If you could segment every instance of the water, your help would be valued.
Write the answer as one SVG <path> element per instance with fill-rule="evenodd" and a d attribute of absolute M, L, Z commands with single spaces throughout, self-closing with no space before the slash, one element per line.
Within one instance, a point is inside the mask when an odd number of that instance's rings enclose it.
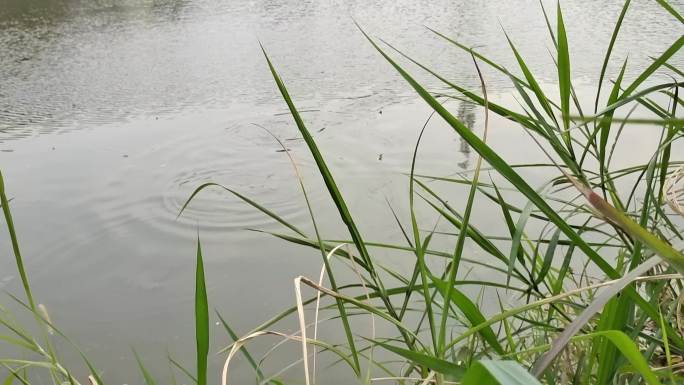
<path fill-rule="evenodd" d="M 321 257 L 315 252 L 246 229 L 285 230 L 229 194 L 216 189 L 202 194 L 179 221 L 175 216 L 194 188 L 207 181 L 219 182 L 249 196 L 299 226 L 311 231 L 303 199 L 287 157 L 260 125 L 280 137 L 299 163 L 326 237 L 345 238 L 313 164 L 271 79 L 257 41 L 264 43 L 322 149 L 362 230 L 379 240 L 402 241 L 385 203 L 386 198 L 400 210 L 406 206 L 406 173 L 416 135 L 430 112 L 355 28 L 352 17 L 374 36 L 382 37 L 459 83 L 473 88 L 479 85 L 470 57 L 423 28 L 424 24 L 471 45 L 512 68 L 516 68 L 500 28 L 502 24 L 544 84 L 556 81 L 546 27 L 536 1 L 362 1 L 156 1 L 0 0 L 0 160 L 35 295 L 46 304 L 54 321 L 86 351 L 113 384 L 138 381 L 129 347 L 134 346 L 157 373 L 166 373 L 165 348 L 192 367 L 194 262 L 197 231 L 203 240 L 210 301 L 241 333 L 293 302 L 292 279 L 297 275 L 317 276 Z M 582 90 L 592 90 L 620 5 L 578 0 L 563 5 L 572 54 L 575 85 Z M 609 73 L 629 54 L 629 78 L 684 32 L 681 26 L 653 2 L 635 1 L 625 20 Z M 470 168 L 475 155 L 438 120 L 430 125 L 419 164 L 419 171 L 443 175 Z M 498 127 L 490 143 L 512 162 L 538 159 L 523 149 L 526 138 L 509 124 L 497 120 Z M 1 288 L 17 293 L 21 289 L 6 245 L 0 273 Z M 492 97 L 512 103 L 506 79 L 489 70 L 485 72 Z M 453 109 L 480 131 L 481 112 L 457 103 Z M 217 348 L 226 341 L 220 327 L 214 327 Z M 681 68 L 681 53 L 669 62 Z M 401 269 L 407 263 L 389 260 Z M 672 2 L 681 13 L 682 2 Z M 544 2 L 551 12 L 556 4 Z M 464 193 L 453 191 L 455 201 Z M 421 74 L 430 85 L 438 84 Z"/>

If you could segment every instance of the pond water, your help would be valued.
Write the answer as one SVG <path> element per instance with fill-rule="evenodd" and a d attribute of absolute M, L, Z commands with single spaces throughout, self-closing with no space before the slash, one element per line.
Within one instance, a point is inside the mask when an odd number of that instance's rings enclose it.
<path fill-rule="evenodd" d="M 197 233 L 202 238 L 210 302 L 241 334 L 293 302 L 292 279 L 299 274 L 317 277 L 321 255 L 246 228 L 282 231 L 275 223 L 230 195 L 215 189 L 202 194 L 179 220 L 175 216 L 194 188 L 207 181 L 219 182 L 249 196 L 298 226 L 312 229 L 293 169 L 279 146 L 260 126 L 280 137 L 300 165 L 326 238 L 347 238 L 314 165 L 274 85 L 259 46 L 259 40 L 271 56 L 326 157 L 363 232 L 378 240 L 402 241 L 385 200 L 401 211 L 406 206 L 406 173 L 417 134 L 430 112 L 355 28 L 353 20 L 458 83 L 475 88 L 479 83 L 470 57 L 423 27 L 428 26 L 477 48 L 511 68 L 516 68 L 503 34 L 504 27 L 541 80 L 548 85 L 556 82 L 550 42 L 538 1 L 373 1 L 67 0 L 0 0 L 0 161 L 35 297 L 47 306 L 54 321 L 102 368 L 110 383 L 138 383 L 131 345 L 157 373 L 167 374 L 166 349 L 192 368 L 194 264 Z M 592 90 L 621 4 L 579 0 L 563 4 L 573 60 L 573 77 L 579 90 Z M 681 26 L 653 1 L 634 1 L 618 41 L 609 74 L 629 55 L 628 78 L 634 75 L 684 32 Z M 475 155 L 438 120 L 429 127 L 418 170 L 442 176 L 469 169 Z M 542 159 L 535 151 L 520 150 L 531 144 L 512 125 L 497 121 L 490 143 L 512 162 Z M 3 229 L 0 287 L 15 294 L 21 289 Z M 506 79 L 485 67 L 490 95 L 515 105 Z M 476 131 L 481 129 L 482 112 L 454 102 L 453 110 Z M 215 351 L 226 341 L 221 327 L 215 325 Z M 682 53 L 669 61 L 681 69 Z M 418 78 L 438 88 L 438 84 L 423 74 Z M 555 15 L 555 3 L 544 1 L 545 7 Z M 454 202 L 464 194 L 455 189 Z M 671 1 L 682 12 L 682 1 Z M 658 139 L 644 136 L 643 144 Z"/>

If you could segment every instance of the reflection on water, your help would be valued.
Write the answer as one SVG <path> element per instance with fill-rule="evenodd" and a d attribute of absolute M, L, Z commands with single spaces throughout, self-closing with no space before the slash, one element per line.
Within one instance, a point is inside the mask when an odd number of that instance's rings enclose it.
<path fill-rule="evenodd" d="M 472 130 L 475 124 L 475 105 L 471 103 L 465 101 L 461 101 L 459 105 L 458 109 L 456 113 L 456 117 L 467 127 Z M 471 149 L 469 145 L 463 138 L 459 138 L 460 144 L 459 151 L 464 155 L 464 161 L 457 163 L 460 168 L 465 170 L 469 168 L 470 162 L 470 157 Z"/>
<path fill-rule="evenodd" d="M 395 222 L 384 222 L 386 201 L 405 203 L 406 177 L 417 133 L 430 112 L 362 37 L 352 22 L 352 16 L 374 35 L 385 38 L 456 83 L 475 90 L 480 86 L 470 57 L 424 29 L 423 24 L 474 45 L 493 59 L 516 69 L 499 23 L 510 33 L 542 84 L 555 82 L 554 66 L 537 0 L 472 1 L 434 0 L 311 1 L 287 0 L 0 0 L 0 163 L 13 199 L 13 209 L 36 294 L 51 310 L 51 315 L 104 369 L 112 384 L 131 381 L 130 343 L 140 347 L 149 367 L 165 369 L 162 352 L 168 347 L 182 360 L 192 358 L 192 274 L 195 237 L 199 228 L 205 250 L 210 299 L 241 332 L 292 303 L 291 278 L 299 274 L 317 274 L 319 255 L 245 229 L 283 230 L 228 193 L 212 189 L 199 197 L 180 220 L 175 215 L 196 186 L 209 181 L 219 182 L 249 196 L 305 230 L 311 230 L 292 168 L 277 144 L 253 123 L 266 127 L 286 142 L 302 171 L 325 237 L 344 237 L 314 166 L 274 86 L 257 42 L 264 42 L 321 148 L 362 230 L 375 239 L 395 239 Z M 580 0 L 563 3 L 573 58 L 573 74 L 577 88 L 594 83 L 621 4 Z M 609 73 L 630 54 L 629 77 L 633 75 L 683 32 L 682 26 L 652 2 L 633 2 L 620 34 Z M 416 171 L 443 175 L 471 168 L 472 150 L 438 119 L 432 120 L 422 143 Z M 530 160 L 510 143 L 522 140 L 506 121 L 493 122 L 491 144 L 507 159 Z M 470 129 L 480 130 L 479 110 L 466 102 L 450 107 Z M 508 78 L 484 67 L 489 94 L 499 98 L 508 91 Z M 21 290 L 16 277 L 3 271 L 0 286 L 14 292 Z M 418 78 L 443 92 L 443 87 L 421 74 Z M 681 68 L 681 53 L 670 61 Z M 0 231 L 0 244 L 7 245 L 6 233 Z"/>

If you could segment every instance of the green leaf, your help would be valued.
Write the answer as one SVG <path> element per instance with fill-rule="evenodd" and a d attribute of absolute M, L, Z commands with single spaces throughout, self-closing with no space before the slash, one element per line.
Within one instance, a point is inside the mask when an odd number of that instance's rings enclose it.
<path fill-rule="evenodd" d="M 468 320 L 471 326 L 476 326 L 486 322 L 486 319 L 475 304 L 465 295 L 460 291 L 454 287 L 452 287 L 450 293 L 450 302 L 460 309 L 461 311 Z M 478 332 L 487 343 L 500 355 L 506 354 L 503 348 L 500 344 L 496 335 L 490 327 L 485 327 Z M 442 296 L 446 296 L 447 288 L 448 283 L 434 276 L 431 276 L 433 282 L 440 292 Z M 447 312 L 447 305 L 445 304 L 445 312 Z"/>
<path fill-rule="evenodd" d="M 26 272 L 24 267 L 23 260 L 20 250 L 18 241 L 6 193 L 4 181 L 1 171 L 0 172 L 0 202 L 10 237 L 16 265 L 18 271 L 20 275 L 24 290 L 31 310 L 35 312 L 36 308 Z"/>
<path fill-rule="evenodd" d="M 657 0 L 655 1 L 659 4 L 678 20 L 679 22 L 684 24 L 684 17 L 680 14 L 665 0 Z"/>
<path fill-rule="evenodd" d="M 679 38 L 661 55 L 645 70 L 626 88 L 620 96 L 620 99 L 630 96 L 632 92 L 634 92 L 639 85 L 645 81 L 661 66 L 681 49 L 684 44 L 684 35 Z"/>
<path fill-rule="evenodd" d="M 197 373 L 197 381 L 198 385 L 206 385 L 207 381 L 207 361 L 209 346 L 209 325 L 208 306 L 203 261 L 200 241 L 198 236 L 197 243 L 197 256 L 196 277 L 195 300 L 195 321 L 196 343 Z"/>
<path fill-rule="evenodd" d="M 541 385 L 541 383 L 524 368 L 518 363 L 514 361 L 503 361 L 481 360 L 472 365 L 468 370 L 460 384 L 463 385 Z"/>
<path fill-rule="evenodd" d="M 543 281 L 548 273 L 551 267 L 555 254 L 555 250 L 558 244 L 560 234 L 560 230 L 556 230 L 553 234 L 546 251 L 544 257 L 540 270 L 535 280 L 534 279 L 534 284 L 537 285 Z"/>
<path fill-rule="evenodd" d="M 561 109 L 564 129 L 567 130 L 570 125 L 570 113 L 569 109 L 570 105 L 571 79 L 570 60 L 568 43 L 560 5 L 558 1 L 557 10 L 557 24 L 558 46 L 557 50 L 558 58 L 558 75 L 561 103 Z M 569 137 L 569 132 L 564 131 L 564 137 L 566 144 L 571 148 Z"/>
<path fill-rule="evenodd" d="M 384 293 L 384 287 L 374 268 L 373 263 L 364 241 L 348 209 L 345 201 L 318 147 L 306 126 L 293 102 L 285 85 L 276 70 L 263 46 L 261 46 L 263 53 L 275 82 L 281 94 L 289 109 L 292 116 L 314 159 L 330 195 L 334 202 L 342 219 L 346 226 L 363 261 L 375 284 L 381 293 Z M 360 374 L 360 365 L 353 337 L 343 305 L 338 299 L 337 303 L 350 350 L 351 350 L 356 372 Z M 383 300 L 388 310 L 394 318 L 398 318 L 388 298 L 383 295 Z"/>
<path fill-rule="evenodd" d="M 623 21 L 625 15 L 629 7 L 631 0 L 626 0 L 624 4 L 615 26 L 613 32 L 611 36 L 610 42 L 606 52 L 600 73 L 598 84 L 597 91 L 594 108 L 594 112 L 596 112 L 598 108 L 599 101 L 602 84 L 605 76 L 605 72 L 607 68 L 612 52 L 613 48 Z"/>
<path fill-rule="evenodd" d="M 463 367 L 442 359 L 426 354 L 420 352 L 401 348 L 377 341 L 372 342 L 388 350 L 409 360 L 419 366 L 423 366 L 435 371 L 453 378 L 461 378 L 465 371 Z"/>
<path fill-rule="evenodd" d="M 614 344 L 622 354 L 630 363 L 635 370 L 643 377 L 647 384 L 652 385 L 662 385 L 661 383 L 651 369 L 648 363 L 641 353 L 639 349 L 632 339 L 620 330 L 608 330 L 594 333 L 591 336 L 598 337 L 604 337 Z"/>

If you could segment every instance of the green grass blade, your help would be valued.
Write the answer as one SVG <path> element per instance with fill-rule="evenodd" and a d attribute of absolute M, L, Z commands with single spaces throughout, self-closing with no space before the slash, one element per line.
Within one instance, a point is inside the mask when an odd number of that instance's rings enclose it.
<path fill-rule="evenodd" d="M 550 118 L 555 122 L 555 116 L 549 100 L 546 96 L 524 60 L 507 34 L 505 34 L 506 38 L 519 66 L 531 89 L 536 96 L 539 103 Z"/>
<path fill-rule="evenodd" d="M 353 219 L 345 201 L 327 165 L 314 140 L 303 121 L 282 80 L 275 69 L 263 46 L 261 46 L 270 70 L 278 88 L 289 109 L 291 114 L 315 161 L 319 171 L 330 194 L 337 208 L 341 218 L 348 230 L 361 257 L 364 262 L 374 284 L 378 289 L 381 294 L 381 298 L 390 315 L 397 320 L 398 316 L 395 311 L 394 307 L 387 296 L 383 295 L 385 288 L 373 265 L 373 261 L 366 247 L 364 240 Z M 358 358 L 355 353 L 356 349 L 351 336 L 351 331 L 347 329 L 348 341 L 350 347 L 358 370 L 359 369 Z M 399 331 L 404 334 L 402 330 Z"/>
<path fill-rule="evenodd" d="M 191 380 L 195 383 L 197 383 L 197 379 L 189 370 L 184 367 L 172 357 L 168 355 L 169 362 Z"/>
<path fill-rule="evenodd" d="M 631 0 L 626 0 L 623 6 L 620 14 L 617 21 L 612 33 L 611 37 L 604 59 L 601 69 L 598 82 L 597 88 L 597 92 L 595 100 L 594 108 L 594 112 L 597 112 L 600 96 L 601 89 L 607 67 L 611 57 L 613 48 L 624 19 L 624 17 L 629 7 Z"/>
<path fill-rule="evenodd" d="M 656 0 L 656 2 L 660 5 L 679 21 L 680 23 L 684 24 L 684 17 L 680 14 L 665 0 Z"/>
<path fill-rule="evenodd" d="M 679 38 L 666 50 L 645 70 L 626 88 L 620 96 L 620 100 L 629 96 L 645 81 L 659 68 L 680 50 L 683 45 L 684 47 L 684 35 Z"/>
<path fill-rule="evenodd" d="M 140 370 L 143 376 L 143 379 L 145 383 L 145 385 L 156 385 L 156 383 L 154 379 L 151 374 L 145 366 L 141 359 L 135 350 L 133 348 L 133 352 L 137 362 Z"/>
<path fill-rule="evenodd" d="M 430 335 L 432 340 L 434 352 L 439 355 L 439 338 L 435 318 L 433 313 L 432 296 L 428 289 L 430 272 L 425 259 L 424 246 L 424 242 L 421 241 L 420 232 L 415 213 L 415 207 L 414 203 L 415 199 L 415 180 L 414 176 L 416 161 L 420 143 L 428 123 L 434 114 L 432 112 L 421 129 L 421 130 L 415 145 L 412 157 L 409 179 L 409 209 L 411 222 L 411 226 L 418 270 L 421 280 L 422 292 L 425 303 L 426 313 L 430 330 Z M 403 316 L 403 306 L 401 313 Z"/>
<path fill-rule="evenodd" d="M 461 382 L 461 385 L 540 385 L 542 384 L 518 363 L 514 361 L 501 361 L 481 360 L 471 366 Z"/>
<path fill-rule="evenodd" d="M 620 227 L 629 234 L 645 244 L 657 254 L 662 257 L 680 273 L 684 273 L 684 254 L 665 242 L 633 220 L 629 216 L 612 206 L 595 193 L 586 187 L 578 186 L 589 202 L 608 219 Z"/>
<path fill-rule="evenodd" d="M 551 23 L 550 21 L 542 0 L 540 0 L 539 3 L 545 22 L 547 29 L 552 40 L 553 44 L 556 49 L 558 48 L 558 42 L 552 28 Z"/>
<path fill-rule="evenodd" d="M 209 346 L 209 321 L 207 295 L 205 282 L 204 267 L 201 249 L 201 244 L 198 236 L 197 243 L 196 279 L 195 296 L 195 328 L 196 348 L 197 370 L 197 385 L 206 385 L 207 381 L 207 361 Z"/>
<path fill-rule="evenodd" d="M 468 320 L 471 326 L 475 326 L 485 322 L 487 320 L 480 311 L 475 303 L 455 287 L 451 287 L 448 298 L 450 303 L 456 306 Z M 483 339 L 497 354 L 502 355 L 506 353 L 500 344 L 496 335 L 490 327 L 486 327 L 479 331 L 479 333 Z M 447 281 L 441 280 L 432 275 L 433 282 L 440 292 L 443 297 L 447 298 L 446 292 L 449 290 L 449 286 L 453 286 Z M 448 313 L 445 303 L 445 308 L 444 313 Z"/>
<path fill-rule="evenodd" d="M 461 231 L 458 236 L 453 256 L 448 273 L 445 290 L 442 293 L 445 305 L 445 310 L 443 311 L 440 325 L 439 346 L 438 353 L 440 357 L 444 357 L 445 352 L 447 321 L 449 312 L 448 305 L 452 300 L 452 294 L 456 304 L 463 304 L 462 311 L 468 310 L 467 317 L 474 315 L 472 309 L 468 309 L 468 301 L 463 303 L 463 295 L 458 295 L 457 291 L 453 289 L 454 283 L 457 277 L 459 267 L 465 243 L 466 235 L 466 231 Z M 478 156 L 474 174 L 471 183 L 462 222 L 464 228 L 468 228 L 474 202 L 475 194 L 478 188 L 479 177 L 482 164 L 482 157 Z M 484 101 L 485 120 L 483 134 L 483 142 L 486 142 L 489 122 L 489 108 L 486 88 L 482 74 L 478 66 L 475 56 L 471 53 L 472 58 L 480 79 Z M 493 341 L 488 340 L 499 354 L 503 354 L 503 350 L 494 337 Z M 413 180 L 413 172 L 411 177 Z M 484 320 L 484 316 L 480 319 Z"/>
<path fill-rule="evenodd" d="M 550 270 L 552 262 L 553 262 L 556 248 L 559 242 L 560 230 L 556 230 L 553 235 L 547 247 L 541 267 L 534 282 L 534 285 L 539 285 L 546 277 Z"/>
<path fill-rule="evenodd" d="M 506 285 L 510 284 L 510 279 L 515 267 L 517 259 L 523 262 L 522 257 L 523 253 L 525 252 L 521 245 L 525 227 L 530 217 L 531 212 L 534 206 L 530 200 L 526 205 L 518 219 L 518 220 L 514 227 L 514 232 L 512 235 L 511 248 L 508 260 L 508 270 L 506 280 Z"/>
<path fill-rule="evenodd" d="M 570 126 L 570 110 L 571 74 L 569 48 L 561 9 L 560 2 L 558 2 L 557 9 L 557 27 L 558 47 L 557 52 L 559 89 L 560 89 L 561 110 L 563 122 L 563 127 L 567 130 Z M 571 153 L 572 153 L 572 147 L 570 143 L 569 133 L 564 133 L 564 139 Z"/>
<path fill-rule="evenodd" d="M 16 265 L 18 272 L 19 272 L 24 290 L 31 309 L 35 312 L 36 308 L 26 272 L 24 267 L 23 260 L 20 250 L 18 241 L 6 193 L 4 181 L 1 171 L 0 172 L 0 202 L 10 237 Z"/>
<path fill-rule="evenodd" d="M 347 227 L 358 250 L 370 270 L 373 271 L 371 259 L 363 241 L 363 239 L 352 217 L 336 183 L 328 167 L 313 138 L 306 127 L 285 86 L 265 51 L 262 46 L 263 51 L 269 67 L 278 88 L 287 104 L 291 114 L 313 157 L 329 192 L 340 213 L 341 218 Z"/>
<path fill-rule="evenodd" d="M 449 87 L 461 93 L 469 99 L 479 105 L 484 105 L 484 98 L 450 81 L 416 60 L 406 54 L 389 43 L 385 42 L 387 46 L 443 83 Z M 489 102 L 490 111 L 504 118 L 520 124 L 546 137 L 546 133 L 540 130 L 535 124 L 523 115 L 506 108 L 493 102 Z M 504 73 L 509 75 L 522 84 L 526 84 L 524 81 L 509 74 L 505 69 L 501 68 Z M 473 51 L 477 58 L 484 60 L 481 56 L 479 56 Z"/>
<path fill-rule="evenodd" d="M 232 189 L 216 183 L 210 182 L 209 183 L 205 183 L 196 188 L 191 195 L 186 201 L 178 213 L 177 217 L 180 217 L 184 211 L 195 197 L 204 189 L 210 187 L 219 187 L 229 192 L 266 215 L 275 220 L 296 233 L 305 237 L 305 233 L 270 210 Z"/>
<path fill-rule="evenodd" d="M 674 125 L 664 125 L 665 136 L 663 137 L 664 146 L 661 157 L 659 185 L 657 204 L 657 208 L 661 206 L 663 197 L 663 189 L 664 189 L 668 172 L 668 168 L 670 163 L 671 149 L 671 141 L 677 133 L 678 129 L 682 129 L 682 126 L 678 127 Z M 673 102 L 672 104 L 670 115 L 674 118 L 676 118 L 676 109 L 678 104 Z M 676 87 L 672 96 L 672 100 L 678 100 L 679 88 Z M 667 218 L 664 214 L 662 218 Z"/>
<path fill-rule="evenodd" d="M 606 196 L 606 188 L 610 188 L 614 190 L 613 184 L 606 181 L 607 165 L 607 154 L 606 149 L 608 142 L 610 131 L 613 121 L 614 110 L 606 113 L 599 122 L 596 131 L 600 133 L 598 148 L 598 159 L 600 167 L 601 187 L 605 198 Z M 611 105 L 616 102 L 619 95 L 620 86 L 627 66 L 627 59 L 626 59 L 616 80 L 608 100 L 607 104 Z M 620 200 L 616 198 L 612 200 L 616 203 Z"/>
<path fill-rule="evenodd" d="M 401 348 L 377 341 L 372 341 L 376 344 L 388 350 L 409 360 L 417 365 L 426 367 L 437 372 L 451 377 L 458 378 L 462 377 L 465 371 L 463 367 L 442 359 L 420 352 Z"/>
<path fill-rule="evenodd" d="M 243 354 L 250 365 L 255 371 L 257 375 L 257 379 L 260 380 L 263 378 L 263 374 L 259 368 L 257 364 L 245 346 L 241 346 L 240 350 Z M 215 311 L 222 325 L 229 335 L 233 342 L 237 341 L 239 338 L 238 336 L 232 329 L 218 311 Z"/>

